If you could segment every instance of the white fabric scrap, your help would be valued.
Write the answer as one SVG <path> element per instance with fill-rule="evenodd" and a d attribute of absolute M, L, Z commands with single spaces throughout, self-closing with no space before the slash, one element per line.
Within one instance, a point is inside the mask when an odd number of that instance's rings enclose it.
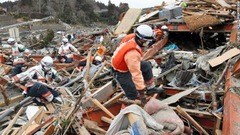
<path fill-rule="evenodd" d="M 158 123 L 145 111 L 140 107 L 137 105 L 131 105 L 122 110 L 121 111 L 115 118 L 112 122 L 106 134 L 107 135 L 113 135 L 117 133 L 119 131 L 127 129 L 130 124 L 128 120 L 128 116 L 124 114 L 133 113 L 142 117 L 146 126 L 155 130 L 159 130 L 158 131 L 163 129 L 163 125 L 162 125 Z"/>

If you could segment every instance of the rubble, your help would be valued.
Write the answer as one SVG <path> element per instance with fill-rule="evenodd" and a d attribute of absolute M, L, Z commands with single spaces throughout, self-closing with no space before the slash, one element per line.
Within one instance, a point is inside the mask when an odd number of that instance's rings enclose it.
<path fill-rule="evenodd" d="M 33 98 L 25 97 L 12 86 L 24 89 L 24 84 L 16 83 L 11 85 L 6 78 L 12 68 L 9 63 L 9 58 L 8 47 L 2 47 L 0 57 L 1 62 L 0 69 L 0 92 L 2 96 L 0 98 L 0 134 L 4 135 L 11 134 L 42 134 L 46 135 L 51 134 L 87 134 L 130 134 L 130 132 L 141 134 L 164 134 L 168 133 L 177 134 L 237 134 L 239 130 L 237 123 L 240 122 L 238 115 L 239 87 L 240 56 L 239 45 L 237 38 L 239 22 L 236 21 L 238 12 L 236 0 L 227 1 L 221 0 L 212 1 L 208 0 L 192 0 L 185 2 L 175 2 L 174 4 L 157 6 L 150 9 L 129 9 L 114 30 L 110 29 L 105 29 L 82 33 L 78 33 L 70 39 L 71 43 L 78 49 L 81 55 L 74 55 L 74 63 L 59 63 L 55 58 L 54 63 L 55 67 L 65 79 L 60 84 L 51 84 L 54 90 L 58 91 L 61 95 L 62 104 L 52 103 L 47 103 L 41 106 L 31 102 Z M 164 37 L 159 41 L 153 44 L 152 47 L 146 49 L 143 55 L 143 60 L 148 60 L 152 65 L 153 70 L 156 83 L 165 90 L 164 93 L 148 96 L 149 101 L 146 106 L 142 108 L 140 100 L 131 100 L 124 98 L 124 93 L 119 84 L 111 75 L 111 57 L 117 45 L 125 35 L 133 32 L 134 28 L 141 24 L 147 24 L 159 28 L 163 25 L 167 26 L 169 30 L 169 36 Z M 53 42 L 47 45 L 40 40 L 35 44 L 28 46 L 34 54 L 32 56 L 35 61 L 26 63 L 28 67 L 34 66 L 42 59 L 44 55 L 49 55 L 54 58 L 59 47 L 60 40 L 63 36 L 72 35 L 69 33 L 58 32 L 54 33 Z M 104 61 L 99 67 L 91 68 L 91 56 L 101 55 Z M 86 58 L 86 68 L 81 72 L 75 68 L 79 62 Z M 22 23 L 4 27 L 3 29 L 19 25 L 26 25 Z M 68 30 L 73 29 L 69 25 Z M 28 24 L 33 22 L 25 22 Z"/>

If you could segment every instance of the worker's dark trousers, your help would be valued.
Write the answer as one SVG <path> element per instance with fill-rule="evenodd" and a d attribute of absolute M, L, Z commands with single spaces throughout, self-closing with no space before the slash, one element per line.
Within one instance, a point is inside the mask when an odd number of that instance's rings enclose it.
<path fill-rule="evenodd" d="M 119 72 L 114 70 L 113 73 L 114 79 L 115 77 L 120 84 L 125 93 L 125 94 L 128 99 L 135 100 L 137 98 L 138 94 L 137 90 L 136 89 L 135 85 L 132 79 L 132 76 L 130 72 L 124 72 L 126 73 Z M 150 63 L 145 61 L 141 61 L 140 69 L 141 69 L 144 81 L 147 81 L 153 78 L 152 67 Z"/>
<path fill-rule="evenodd" d="M 44 85 L 40 83 L 36 82 L 33 86 L 28 89 L 27 94 L 29 96 L 33 97 L 44 98 L 41 96 L 45 94 L 49 91 L 54 95 L 52 96 L 56 97 L 60 95 L 55 91 L 45 85 Z"/>
<path fill-rule="evenodd" d="M 22 70 L 23 64 L 17 64 L 13 67 L 12 71 L 11 76 L 14 76 L 22 72 Z"/>
<path fill-rule="evenodd" d="M 73 62 L 73 58 L 69 58 L 65 56 L 59 56 L 57 57 L 60 62 L 62 61 L 60 61 L 63 57 L 65 59 L 65 63 L 72 63 Z"/>

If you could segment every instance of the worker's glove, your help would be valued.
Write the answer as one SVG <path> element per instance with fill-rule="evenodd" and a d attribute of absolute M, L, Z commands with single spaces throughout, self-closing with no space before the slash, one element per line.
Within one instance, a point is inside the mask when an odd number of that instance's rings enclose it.
<path fill-rule="evenodd" d="M 23 91 L 22 94 L 24 97 L 27 97 L 27 92 L 25 91 Z"/>
<path fill-rule="evenodd" d="M 147 98 L 146 100 L 145 94 L 146 88 L 145 88 L 142 90 L 137 91 L 139 92 L 140 99 L 141 101 L 141 105 L 144 106 L 147 102 Z"/>
<path fill-rule="evenodd" d="M 11 54 L 8 58 L 9 58 L 9 61 L 13 62 L 14 58 Z"/>

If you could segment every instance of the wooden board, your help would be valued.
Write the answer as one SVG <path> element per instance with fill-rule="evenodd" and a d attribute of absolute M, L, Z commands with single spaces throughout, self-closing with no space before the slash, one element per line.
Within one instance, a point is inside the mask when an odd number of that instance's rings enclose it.
<path fill-rule="evenodd" d="M 150 18 L 159 13 L 159 10 L 158 10 L 151 12 L 147 14 L 143 15 L 139 18 L 139 23 L 143 22 Z"/>
<path fill-rule="evenodd" d="M 100 102 L 101 102 L 108 99 L 111 95 L 115 92 L 112 87 L 112 83 L 111 81 L 109 82 L 100 88 L 91 95 L 91 97 L 96 99 Z M 94 106 L 94 104 L 91 99 L 87 98 L 89 99 L 84 100 L 82 106 L 83 108 L 92 107 Z"/>
<path fill-rule="evenodd" d="M 181 98 L 191 93 L 197 89 L 199 87 L 194 87 L 196 88 L 192 88 L 179 93 L 172 96 L 166 99 L 165 99 L 161 101 L 167 104 L 171 104 L 174 103 L 180 99 Z"/>
<path fill-rule="evenodd" d="M 114 31 L 114 35 L 117 35 L 125 33 L 126 35 L 129 32 L 133 24 L 136 22 L 140 15 L 142 10 L 141 9 L 131 8 L 126 12 L 126 13 L 123 18 L 116 30 Z"/>
<path fill-rule="evenodd" d="M 232 48 L 234 49 L 229 50 L 222 55 L 213 59 L 209 60 L 208 63 L 213 67 L 214 67 L 221 64 L 225 61 L 239 54 L 240 54 L 240 50 L 236 48 Z"/>
<path fill-rule="evenodd" d="M 226 1 L 222 0 L 215 0 L 217 3 L 223 7 L 227 8 L 231 8 L 231 4 L 230 6 L 227 2 L 226 4 Z"/>

